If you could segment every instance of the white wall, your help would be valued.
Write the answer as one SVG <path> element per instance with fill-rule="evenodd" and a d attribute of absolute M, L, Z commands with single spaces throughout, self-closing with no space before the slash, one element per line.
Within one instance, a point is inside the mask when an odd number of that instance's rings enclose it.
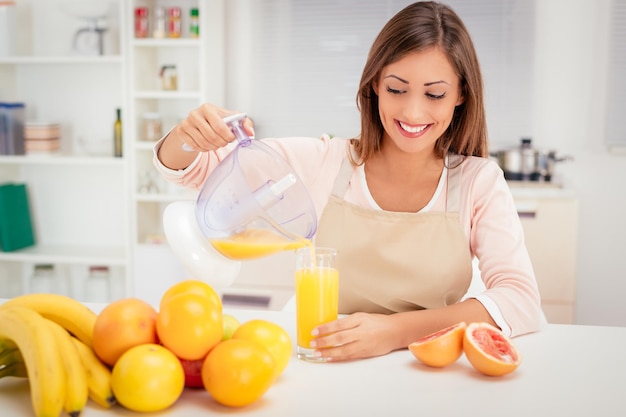
<path fill-rule="evenodd" d="M 610 0 L 536 0 L 537 17 L 536 32 L 534 127 L 532 134 L 536 145 L 556 149 L 560 152 L 575 157 L 573 162 L 559 165 L 558 170 L 565 182 L 579 196 L 579 250 L 576 321 L 581 324 L 610 325 L 626 326 L 626 227 L 626 156 L 609 153 L 606 146 L 604 120 L 606 109 L 608 42 Z"/>

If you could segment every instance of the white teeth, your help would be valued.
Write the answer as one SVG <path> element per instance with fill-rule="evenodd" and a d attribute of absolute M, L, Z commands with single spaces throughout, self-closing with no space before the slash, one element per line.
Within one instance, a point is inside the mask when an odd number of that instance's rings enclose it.
<path fill-rule="evenodd" d="M 428 125 L 423 125 L 415 127 L 407 125 L 401 122 L 399 122 L 400 126 L 406 131 L 410 133 L 418 133 L 424 130 Z"/>

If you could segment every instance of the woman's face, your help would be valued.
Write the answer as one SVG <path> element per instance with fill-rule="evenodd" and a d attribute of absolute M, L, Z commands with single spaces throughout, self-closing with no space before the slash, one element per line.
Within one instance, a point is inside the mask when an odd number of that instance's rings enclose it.
<path fill-rule="evenodd" d="M 436 141 L 448 127 L 452 119 L 455 107 L 463 102 L 460 87 L 460 80 L 446 56 L 439 48 L 434 47 L 423 51 L 413 52 L 396 62 L 384 67 L 374 88 L 379 100 L 379 113 L 384 127 L 383 148 L 389 145 L 395 146 L 403 152 L 412 153 L 432 150 Z"/>

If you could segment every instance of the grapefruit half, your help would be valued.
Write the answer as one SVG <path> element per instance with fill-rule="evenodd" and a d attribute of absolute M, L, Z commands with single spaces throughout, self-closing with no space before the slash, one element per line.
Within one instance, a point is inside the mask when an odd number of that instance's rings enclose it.
<path fill-rule="evenodd" d="M 467 326 L 463 342 L 463 350 L 468 360 L 474 368 L 485 375 L 494 376 L 500 376 L 513 372 L 519 365 L 521 361 L 521 355 L 510 339 L 505 336 L 499 329 L 487 323 L 480 323 L 476 322 Z"/>
<path fill-rule="evenodd" d="M 454 362 L 460 357 L 463 352 L 463 340 L 466 329 L 466 322 L 460 322 L 419 339 L 408 346 L 409 349 L 418 360 L 426 365 L 433 367 L 444 367 Z"/>

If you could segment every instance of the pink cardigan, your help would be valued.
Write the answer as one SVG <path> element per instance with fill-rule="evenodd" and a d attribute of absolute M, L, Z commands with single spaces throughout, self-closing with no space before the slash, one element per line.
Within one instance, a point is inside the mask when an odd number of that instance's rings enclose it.
<path fill-rule="evenodd" d="M 462 198 L 460 216 L 471 254 L 478 259 L 478 266 L 484 287 L 480 293 L 467 295 L 479 300 L 506 334 L 514 336 L 539 330 L 543 320 L 538 289 L 532 265 L 524 241 L 524 234 L 513 199 L 502 171 L 496 163 L 484 158 L 468 157 L 462 164 Z M 302 137 L 263 139 L 269 145 L 286 159 L 309 189 L 319 219 L 332 190 L 335 179 L 346 154 L 348 139 L 338 138 L 331 139 L 325 135 L 320 138 L 306 138 Z M 215 152 L 200 153 L 189 167 L 179 171 L 168 169 L 155 157 L 162 141 L 155 144 L 154 163 L 165 179 L 185 187 L 200 189 L 216 164 L 234 148 L 234 143 Z M 379 209 L 368 192 L 362 165 L 354 169 L 350 185 L 343 199 L 364 207 Z M 431 201 L 423 210 L 440 211 L 445 210 L 447 170 L 443 170 L 439 186 Z"/>

